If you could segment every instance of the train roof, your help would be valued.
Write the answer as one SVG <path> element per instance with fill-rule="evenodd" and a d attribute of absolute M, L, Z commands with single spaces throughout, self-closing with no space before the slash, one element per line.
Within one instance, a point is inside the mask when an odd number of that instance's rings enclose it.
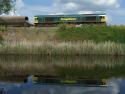
<path fill-rule="evenodd" d="M 68 14 L 62 15 L 35 15 L 35 17 L 57 17 L 68 16 L 72 17 L 73 16 L 106 16 L 106 14 L 104 13 L 100 14 L 72 14 L 68 15 L 70 14 L 66 15 Z"/>

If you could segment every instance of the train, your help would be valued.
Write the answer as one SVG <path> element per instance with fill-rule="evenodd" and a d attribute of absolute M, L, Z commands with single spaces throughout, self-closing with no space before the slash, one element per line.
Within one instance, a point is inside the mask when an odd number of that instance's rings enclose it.
<path fill-rule="evenodd" d="M 60 24 L 77 25 L 88 24 L 94 24 L 103 25 L 101 24 L 105 25 L 106 23 L 106 14 L 73 14 L 71 15 L 38 15 L 34 16 L 34 25 L 37 26 L 57 26 Z"/>
<path fill-rule="evenodd" d="M 107 83 L 108 80 L 106 79 L 84 79 L 86 78 L 82 79 L 83 78 L 79 79 L 65 79 L 67 78 L 63 79 L 65 78 L 61 78 L 58 76 L 41 76 L 43 75 L 40 76 L 33 75 L 29 76 L 27 79 L 26 78 L 24 82 L 27 83 L 31 82 L 35 85 L 36 84 L 41 84 L 56 85 L 54 84 L 59 85 L 68 85 L 72 86 L 70 85 L 75 86 L 79 86 L 94 87 L 107 87 L 108 86 Z"/>
<path fill-rule="evenodd" d="M 25 16 L 0 16 L 0 25 L 3 25 L 17 27 L 27 27 L 31 26 L 42 27 L 46 27 L 51 26 L 49 27 L 57 26 L 61 24 L 74 25 L 90 24 L 106 25 L 106 14 L 73 14 L 69 15 L 35 15 L 34 18 L 34 22 L 32 25 L 29 21 L 29 17 Z"/>
<path fill-rule="evenodd" d="M 29 17 L 25 16 L 0 16 L 0 25 L 5 26 L 19 27 L 27 27 L 32 26 L 34 25 L 29 22 Z"/>

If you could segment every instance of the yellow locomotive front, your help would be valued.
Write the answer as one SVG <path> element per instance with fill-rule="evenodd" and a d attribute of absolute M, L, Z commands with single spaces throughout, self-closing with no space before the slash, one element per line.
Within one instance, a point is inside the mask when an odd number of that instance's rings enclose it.
<path fill-rule="evenodd" d="M 34 23 L 38 23 L 38 17 L 34 17 Z"/>
<path fill-rule="evenodd" d="M 106 23 L 107 22 L 106 15 L 102 15 L 104 16 L 101 16 L 101 21 L 102 23 Z"/>

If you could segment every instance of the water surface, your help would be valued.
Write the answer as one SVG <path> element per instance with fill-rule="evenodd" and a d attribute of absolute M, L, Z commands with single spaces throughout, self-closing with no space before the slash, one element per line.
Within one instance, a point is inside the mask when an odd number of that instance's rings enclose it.
<path fill-rule="evenodd" d="M 58 56 L 53 57 L 47 56 L 35 56 L 37 55 L 29 56 L 30 55 L 21 56 L 15 55 L 17 56 L 7 55 L 9 56 L 3 55 L 1 55 L 0 58 L 0 94 L 124 94 L 125 92 L 125 78 L 124 80 L 125 74 L 125 60 L 123 56 L 119 57 L 103 56 L 74 56 L 76 57 L 68 56 L 70 57 Z M 50 77 L 54 77 L 59 79 L 58 81 L 49 81 L 48 83 L 40 77 L 44 77 L 44 76 L 48 77 L 46 79 Z M 84 82 L 75 84 L 74 81 L 80 80 L 79 79 L 80 79 L 84 80 Z M 105 80 L 104 84 L 100 83 L 100 81 L 102 81 Z M 31 75 L 33 75 L 37 78 L 33 79 Z M 63 83 L 58 83 L 60 82 L 65 82 Z M 90 81 L 89 83 L 86 81 Z M 92 82 L 95 81 L 94 83 Z"/>
<path fill-rule="evenodd" d="M 0 87 L 2 91 L 1 90 L 1 94 L 124 94 L 125 92 L 125 80 L 123 79 L 118 78 L 120 79 L 111 78 L 113 79 L 108 79 L 107 86 L 95 86 L 79 85 L 70 85 L 56 84 L 52 84 L 38 83 L 34 83 L 31 81 L 30 81 L 26 83 L 8 83 L 2 82 L 0 83 Z"/>

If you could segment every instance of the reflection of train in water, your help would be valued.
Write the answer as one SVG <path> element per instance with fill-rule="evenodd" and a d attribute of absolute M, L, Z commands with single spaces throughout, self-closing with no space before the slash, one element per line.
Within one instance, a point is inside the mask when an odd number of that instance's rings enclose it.
<path fill-rule="evenodd" d="M 32 75 L 28 77 L 26 76 L 12 76 L 4 77 L 0 77 L 0 81 L 2 82 L 15 83 L 21 83 L 19 84 L 23 83 L 27 83 L 38 84 L 48 84 L 55 85 L 53 84 L 66 85 L 79 85 L 89 87 L 107 87 L 107 79 L 73 79 L 75 80 L 69 79 L 65 79 L 60 77 L 54 76 L 36 76 Z"/>
<path fill-rule="evenodd" d="M 45 76 L 30 76 L 30 77 L 34 83 L 40 83 L 49 84 L 53 84 L 68 85 L 79 85 L 89 87 L 107 87 L 107 80 L 105 79 L 78 79 L 74 80 L 68 79 L 64 79 L 57 77 L 47 76 L 49 77 Z M 29 80 L 28 78 L 27 81 Z"/>
<path fill-rule="evenodd" d="M 103 25 L 101 24 L 105 25 L 106 23 L 106 15 L 104 14 L 74 14 L 70 15 L 38 15 L 34 16 L 34 25 L 37 26 L 58 26 L 60 24 L 78 25 L 87 24 L 99 24 Z M 0 25 L 13 26 L 18 26 L 22 27 L 33 26 L 33 24 L 29 23 L 29 18 L 24 16 L 0 16 Z"/>

